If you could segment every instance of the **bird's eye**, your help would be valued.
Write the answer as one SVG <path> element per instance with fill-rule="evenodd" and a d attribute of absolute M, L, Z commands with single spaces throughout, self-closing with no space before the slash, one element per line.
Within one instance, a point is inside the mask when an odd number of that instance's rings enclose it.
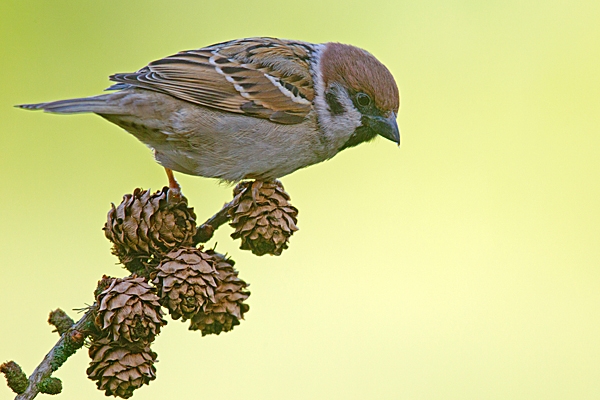
<path fill-rule="evenodd" d="M 357 104 L 361 107 L 366 107 L 370 106 L 372 101 L 370 96 L 365 93 L 361 92 L 359 92 L 356 96 L 356 100 Z"/>

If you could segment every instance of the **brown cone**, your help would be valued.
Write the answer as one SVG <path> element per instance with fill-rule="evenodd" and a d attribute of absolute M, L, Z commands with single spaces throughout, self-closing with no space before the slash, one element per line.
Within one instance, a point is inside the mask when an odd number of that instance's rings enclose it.
<path fill-rule="evenodd" d="M 250 250 L 255 254 L 260 256 L 265 254 L 280 255 L 282 251 L 288 247 L 289 237 L 298 229 L 296 225 L 298 210 L 289 203 L 290 198 L 279 181 L 264 182 L 260 181 L 249 181 L 238 184 L 234 190 L 234 199 L 230 211 L 231 225 L 235 230 L 230 236 L 235 239 L 241 238 L 241 249 Z"/>
<path fill-rule="evenodd" d="M 120 345 L 107 338 L 92 341 L 89 351 L 91 362 L 87 371 L 88 378 L 96 382 L 98 389 L 105 391 L 105 395 L 125 398 L 133 396 L 133 391 L 155 379 L 155 369 L 154 365 L 157 355 L 147 346 L 135 350 Z"/>
<path fill-rule="evenodd" d="M 215 265 L 216 261 L 214 257 L 194 247 L 184 247 L 172 251 L 166 255 L 156 269 L 156 275 L 153 282 L 159 289 L 162 305 L 168 309 L 173 319 L 181 319 L 185 321 L 201 311 L 208 302 L 215 302 L 215 289 L 219 285 L 216 279 L 218 275 Z"/>
<path fill-rule="evenodd" d="M 95 325 L 99 332 L 99 337 L 105 337 L 114 342 L 120 342 L 124 345 L 147 345 L 152 342 L 159 333 L 162 325 L 166 325 L 166 321 L 161 318 L 163 314 L 155 288 L 151 287 L 143 277 L 113 278 L 109 285 L 97 295 L 96 300 L 98 307 L 95 319 Z M 107 276 L 99 283 L 105 285 L 107 281 Z"/>
<path fill-rule="evenodd" d="M 250 292 L 246 290 L 248 284 L 238 277 L 238 273 L 233 266 L 233 261 L 216 252 L 210 250 L 206 253 L 213 257 L 214 263 L 217 273 L 217 279 L 218 285 L 216 288 L 213 302 L 207 302 L 201 311 L 193 316 L 190 326 L 190 330 L 200 330 L 203 336 L 210 334 L 218 334 L 232 330 L 234 326 L 239 325 L 244 313 L 249 310 L 249 306 L 243 302 L 249 297 Z"/>
<path fill-rule="evenodd" d="M 157 264 L 155 259 L 175 248 L 180 246 L 193 245 L 193 238 L 196 233 L 196 216 L 192 208 L 187 207 L 187 199 L 182 196 L 168 196 L 169 189 L 166 187 L 152 195 L 149 190 L 135 189 L 134 193 L 125 195 L 122 202 L 116 208 L 114 204 L 108 214 L 104 229 L 106 237 L 114 244 L 113 252 L 130 271 L 145 276 L 149 274 L 148 270 Z"/>

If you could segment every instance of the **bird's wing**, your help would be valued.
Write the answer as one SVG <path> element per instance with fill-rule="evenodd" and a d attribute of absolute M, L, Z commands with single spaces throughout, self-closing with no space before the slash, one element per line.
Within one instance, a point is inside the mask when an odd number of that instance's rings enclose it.
<path fill-rule="evenodd" d="M 226 42 L 195 50 L 186 51 L 152 62 L 147 66 L 134 73 L 121 73 L 113 75 L 109 78 L 118 83 L 109 88 L 115 90 L 131 87 L 137 87 L 161 92 L 185 101 L 220 110 L 263 118 L 282 124 L 295 124 L 301 122 L 311 110 L 314 93 L 311 71 L 310 56 L 314 49 L 311 44 L 270 38 L 253 38 Z"/>

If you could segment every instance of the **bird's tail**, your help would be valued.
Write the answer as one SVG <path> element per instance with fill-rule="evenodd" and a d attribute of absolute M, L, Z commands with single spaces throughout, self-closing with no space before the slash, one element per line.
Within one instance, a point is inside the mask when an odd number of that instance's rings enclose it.
<path fill-rule="evenodd" d="M 27 104 L 17 105 L 16 107 L 29 110 L 43 110 L 46 112 L 64 114 L 91 113 L 104 114 L 119 114 L 119 108 L 115 103 L 111 101 L 113 94 L 106 94 L 93 97 L 70 99 L 51 102 L 32 104 Z"/>

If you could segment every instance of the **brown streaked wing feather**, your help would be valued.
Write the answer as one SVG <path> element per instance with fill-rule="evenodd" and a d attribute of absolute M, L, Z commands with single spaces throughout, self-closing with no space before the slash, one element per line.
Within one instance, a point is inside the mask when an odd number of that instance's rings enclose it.
<path fill-rule="evenodd" d="M 268 38 L 254 38 L 223 43 L 196 50 L 185 51 L 153 62 L 135 73 L 115 74 L 109 78 L 114 81 L 125 83 L 133 86 L 161 92 L 192 103 L 235 113 L 241 113 L 285 124 L 295 124 L 301 122 L 311 109 L 314 96 L 313 84 L 310 72 L 310 53 L 312 49 L 309 44 Z"/>
<path fill-rule="evenodd" d="M 314 97 L 314 93 L 310 68 L 310 59 L 313 49 L 311 45 L 307 43 L 271 38 L 254 38 L 241 41 L 235 41 L 227 43 L 219 49 L 219 53 L 225 57 L 247 64 L 255 65 L 269 73 L 296 87 L 304 97 L 311 101 Z"/>

